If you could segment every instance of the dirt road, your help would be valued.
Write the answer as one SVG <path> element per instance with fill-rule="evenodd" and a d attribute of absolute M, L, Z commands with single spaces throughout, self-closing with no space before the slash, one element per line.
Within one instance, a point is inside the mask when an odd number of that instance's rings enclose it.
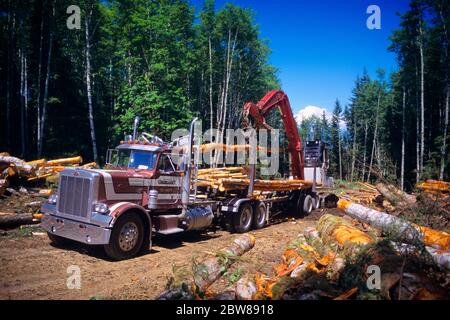
<path fill-rule="evenodd" d="M 4 233 L 0 238 L 0 263 L 2 270 L 0 282 L 0 299 L 154 299 L 163 291 L 174 265 L 190 264 L 193 258 L 212 253 L 228 244 L 237 236 L 224 231 L 204 235 L 196 234 L 184 234 L 154 238 L 153 251 L 129 261 L 115 262 L 108 261 L 101 249 L 74 244 L 64 248 L 53 247 L 47 237 L 39 232 L 31 235 Z M 240 260 L 234 272 L 240 273 L 260 271 L 270 273 L 273 265 L 278 262 L 287 244 L 308 226 L 313 226 L 323 212 L 315 212 L 306 218 L 296 220 L 291 217 L 283 217 L 275 224 L 253 233 L 257 238 L 255 247 Z M 68 277 L 67 268 L 74 265 L 81 269 L 81 289 L 68 289 L 66 283 Z"/>

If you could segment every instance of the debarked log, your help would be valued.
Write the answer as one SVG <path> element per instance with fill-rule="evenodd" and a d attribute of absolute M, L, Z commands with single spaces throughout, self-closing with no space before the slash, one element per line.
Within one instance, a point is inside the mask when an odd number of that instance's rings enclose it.
<path fill-rule="evenodd" d="M 51 160 L 47 161 L 46 164 L 48 166 L 59 166 L 65 164 L 79 164 L 83 162 L 81 155 L 76 157 L 66 158 Z"/>

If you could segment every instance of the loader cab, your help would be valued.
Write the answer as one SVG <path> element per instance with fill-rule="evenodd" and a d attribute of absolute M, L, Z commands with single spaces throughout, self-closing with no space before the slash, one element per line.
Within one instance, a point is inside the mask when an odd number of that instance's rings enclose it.
<path fill-rule="evenodd" d="M 305 146 L 304 151 L 305 167 L 309 168 L 318 167 L 323 167 L 327 169 L 329 165 L 328 153 L 327 144 L 319 140 L 314 141 L 308 141 Z"/>
<path fill-rule="evenodd" d="M 327 176 L 327 172 L 329 167 L 329 158 L 327 144 L 319 140 L 313 141 L 308 141 L 304 148 L 304 175 L 306 181 L 314 181 L 314 175 L 318 184 L 327 187 L 331 187 L 333 184 L 333 179 Z"/>

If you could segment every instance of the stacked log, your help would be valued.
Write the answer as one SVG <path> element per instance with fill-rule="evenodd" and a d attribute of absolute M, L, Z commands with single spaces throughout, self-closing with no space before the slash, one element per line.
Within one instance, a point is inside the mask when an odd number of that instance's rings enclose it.
<path fill-rule="evenodd" d="M 240 145 L 227 144 L 219 143 L 210 143 L 199 146 L 194 146 L 194 151 L 198 151 L 202 153 L 218 152 L 221 151 L 226 153 L 245 152 L 249 152 L 252 150 L 250 144 Z M 262 152 L 269 154 L 273 152 L 279 152 L 284 150 L 278 149 L 271 149 L 259 146 L 255 147 L 255 151 Z M 187 144 L 182 146 L 176 146 L 174 149 L 174 153 L 186 153 L 188 149 Z"/>
<path fill-rule="evenodd" d="M 220 192 L 228 192 L 248 189 L 250 182 L 248 178 L 246 167 L 232 167 L 230 168 L 204 169 L 198 171 L 197 186 L 202 187 L 208 187 L 219 191 Z M 306 186 L 311 186 L 312 183 L 301 180 L 260 180 L 258 179 L 254 181 L 254 191 L 261 192 L 291 191 L 304 188 Z"/>
<path fill-rule="evenodd" d="M 432 180 L 428 180 L 424 183 L 418 184 L 416 187 L 426 193 L 441 195 L 445 196 L 450 194 L 450 182 Z"/>
<path fill-rule="evenodd" d="M 228 268 L 235 262 L 237 258 L 241 256 L 254 247 L 255 243 L 255 237 L 249 234 L 245 234 L 235 239 L 232 244 L 220 250 L 213 256 L 207 258 L 199 262 L 194 262 L 190 269 L 182 268 L 174 270 L 173 276 L 169 281 L 167 290 L 159 297 L 159 300 L 168 300 L 201 299 L 206 298 L 208 294 L 207 289 L 225 273 Z"/>

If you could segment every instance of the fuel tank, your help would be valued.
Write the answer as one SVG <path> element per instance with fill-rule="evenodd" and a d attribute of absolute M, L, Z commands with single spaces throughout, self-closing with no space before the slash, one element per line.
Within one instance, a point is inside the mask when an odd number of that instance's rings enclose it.
<path fill-rule="evenodd" d="M 214 216 L 211 207 L 196 207 L 188 209 L 186 218 L 183 220 L 182 225 L 186 231 L 198 230 L 205 229 L 212 225 Z"/>

